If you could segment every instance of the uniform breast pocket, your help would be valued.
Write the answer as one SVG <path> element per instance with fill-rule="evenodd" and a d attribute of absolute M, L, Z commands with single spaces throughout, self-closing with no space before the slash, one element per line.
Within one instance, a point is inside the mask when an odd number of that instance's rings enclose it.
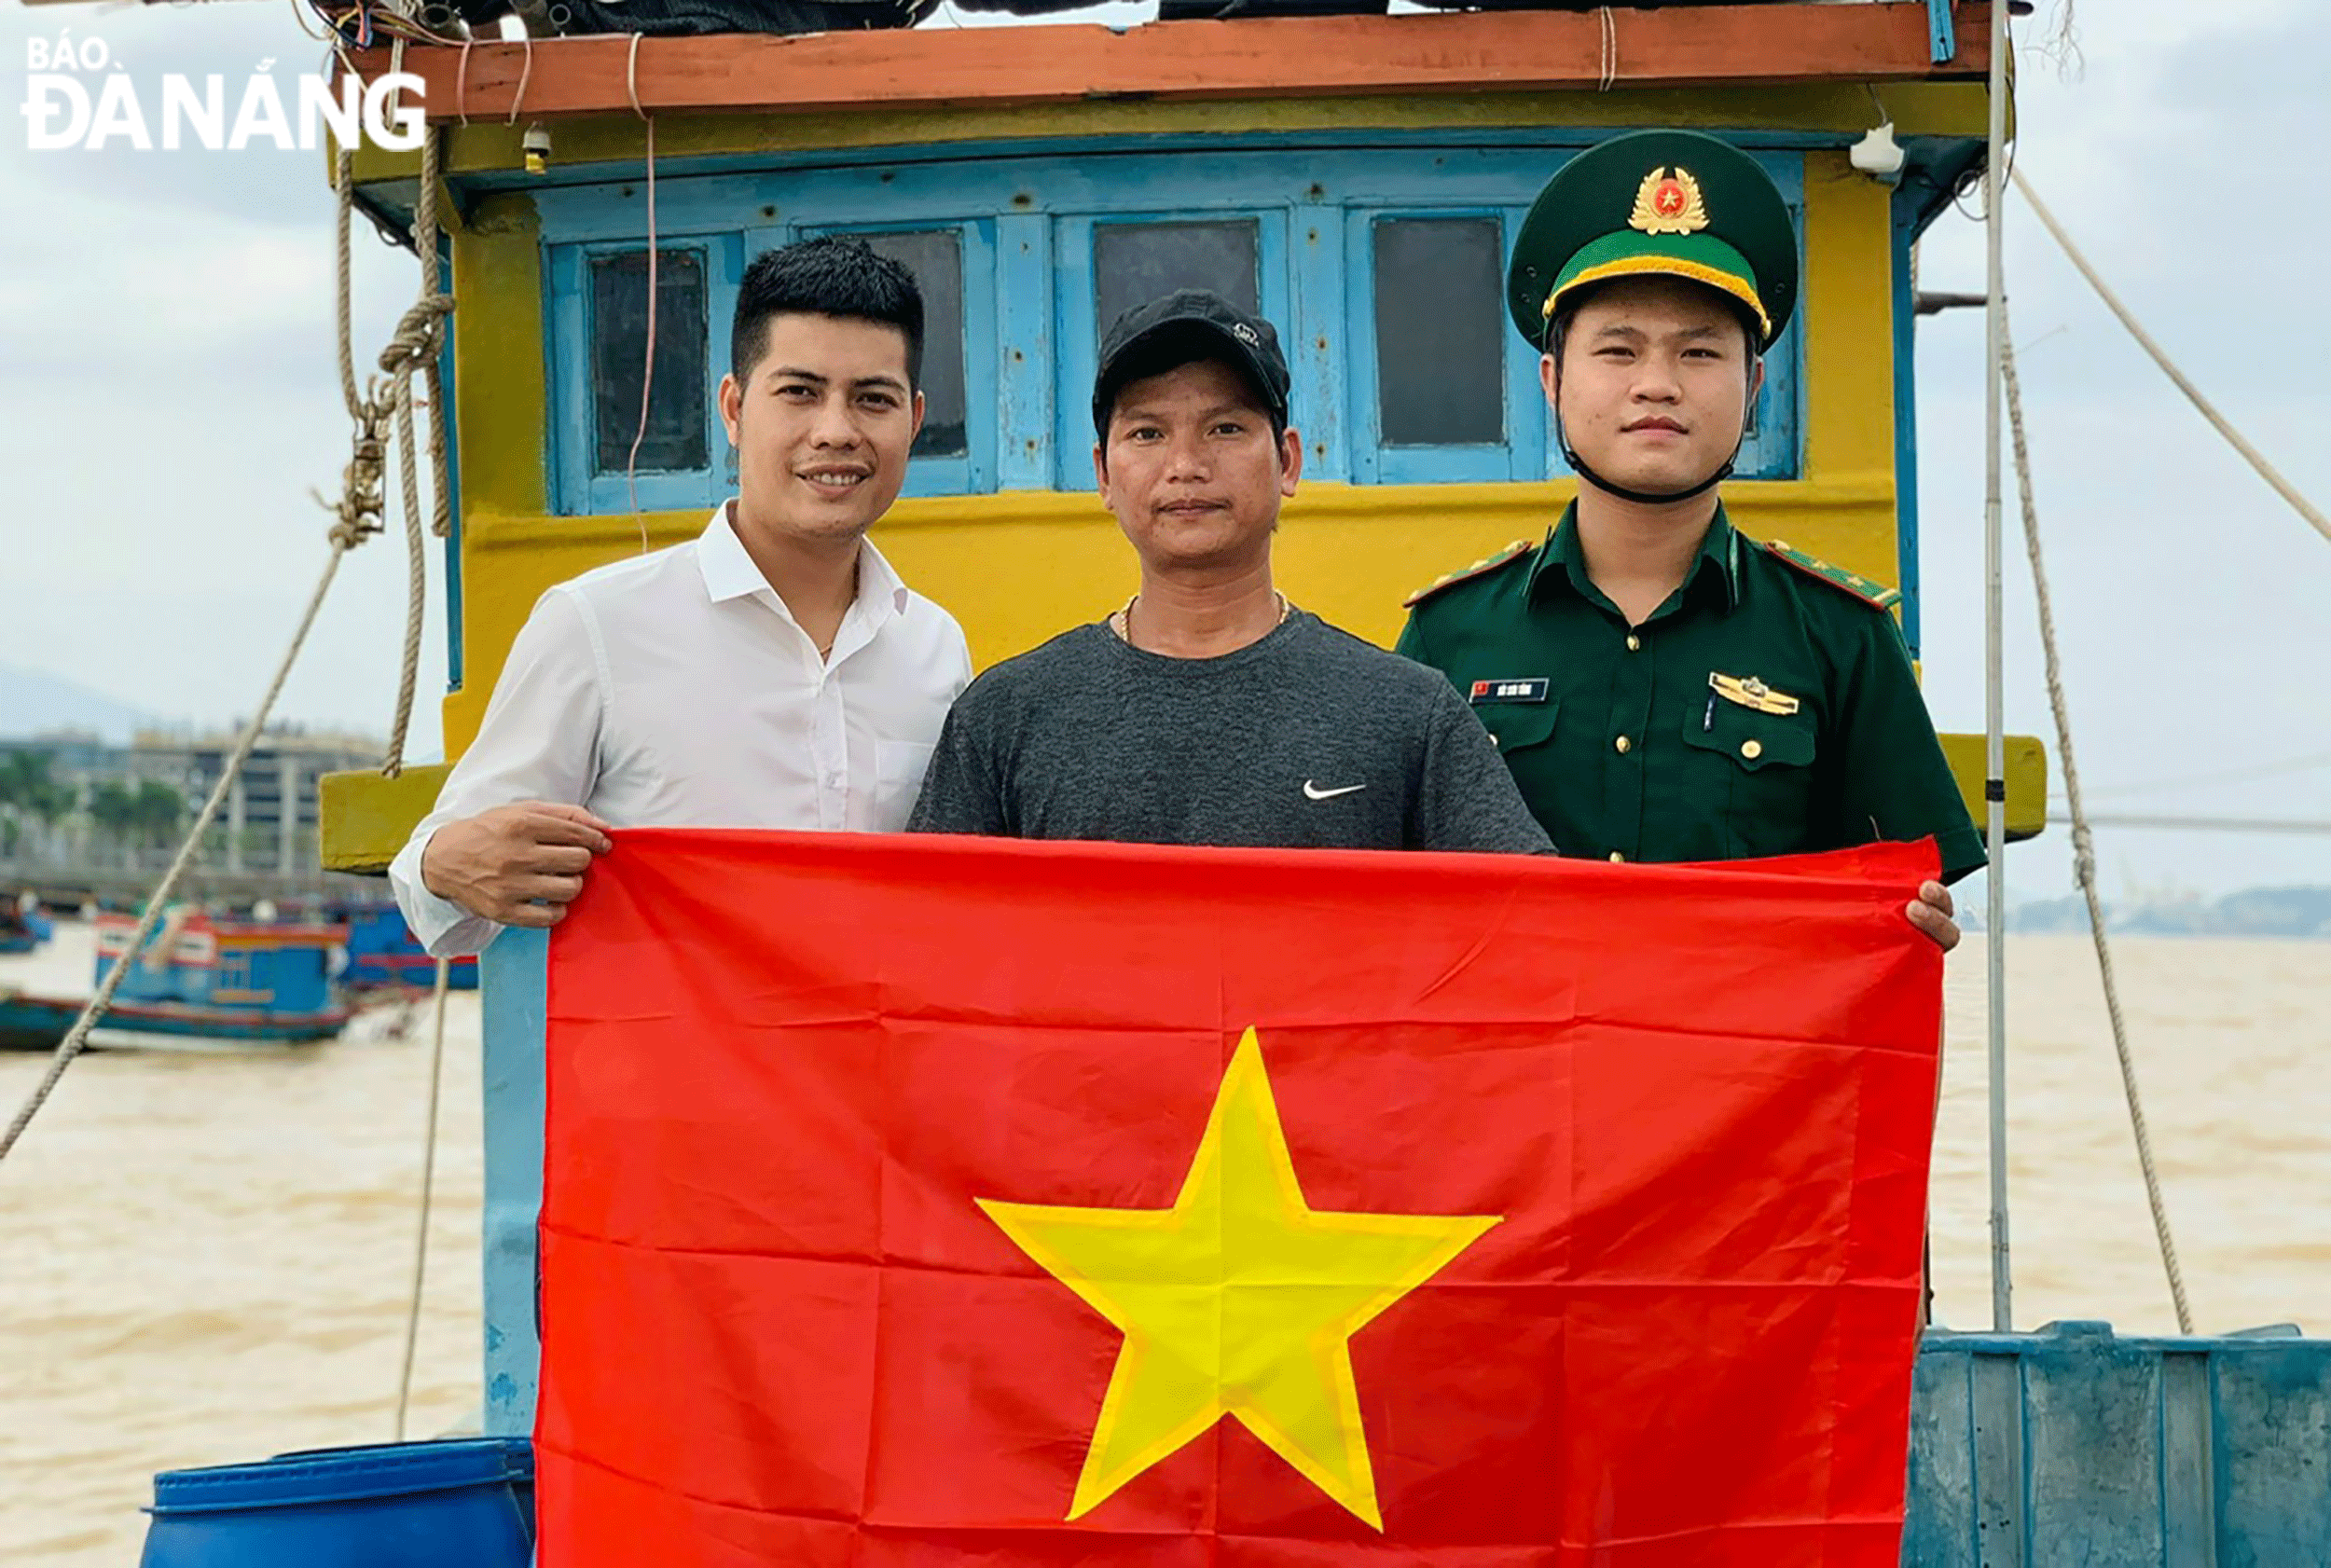
<path fill-rule="evenodd" d="M 1772 714 L 1717 698 L 1711 708 L 1697 703 L 1688 716 L 1681 737 L 1696 755 L 1703 782 L 1702 797 L 1712 805 L 1721 801 L 1728 855 L 1743 858 L 1790 853 L 1804 848 L 1811 832 L 1817 732 L 1812 713 Z"/>
<path fill-rule="evenodd" d="M 876 776 L 874 832 L 898 832 L 903 830 L 917 802 L 934 747 L 931 743 L 877 740 L 875 749 Z"/>
<path fill-rule="evenodd" d="M 1510 758 L 1517 753 L 1528 756 L 1534 748 L 1541 748 L 1552 738 L 1559 704 L 1551 700 L 1533 704 L 1486 704 L 1475 706 L 1473 711 L 1488 730 L 1499 751 Z"/>

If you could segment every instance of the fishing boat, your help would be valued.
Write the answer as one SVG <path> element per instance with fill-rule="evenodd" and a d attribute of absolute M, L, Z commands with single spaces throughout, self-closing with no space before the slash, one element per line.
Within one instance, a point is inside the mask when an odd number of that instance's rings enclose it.
<path fill-rule="evenodd" d="M 179 1040 L 292 1044 L 327 1039 L 339 1035 L 354 1013 L 338 993 L 334 974 L 347 933 L 343 924 L 315 921 L 241 920 L 175 911 L 141 950 L 131 951 L 137 917 L 111 913 L 97 916 L 93 984 L 101 984 L 115 965 L 125 966 L 121 984 L 98 1025 L 114 1044 Z M 0 988 L 0 1049 L 48 1051 L 56 1047 L 87 1006 L 87 997 L 55 997 Z"/>
<path fill-rule="evenodd" d="M 21 906 L 0 904 L 0 955 L 20 955 L 34 952 L 53 935 L 53 922 L 34 904 L 28 902 Z"/>
<path fill-rule="evenodd" d="M 1141 25 L 407 43 L 356 52 L 353 70 L 417 76 L 442 164 L 411 153 L 356 148 L 349 200 L 410 246 L 457 303 L 442 359 L 454 489 L 445 601 L 450 686 L 441 715 L 448 756 L 471 743 L 519 625 L 544 589 L 609 559 L 693 537 L 737 477 L 713 405 L 724 336 L 747 259 L 797 237 L 853 232 L 916 272 L 928 303 L 927 416 L 902 501 L 877 531 L 901 573 L 958 615 L 982 665 L 1019 652 L 1125 598 L 1131 568 L 1091 487 L 1085 407 L 1100 330 L 1123 307 L 1179 285 L 1208 286 L 1284 326 L 1307 452 L 1276 554 L 1281 584 L 1307 609 L 1388 643 L 1405 590 L 1546 525 L 1572 492 L 1545 422 L 1534 363 L 1503 326 L 1501 268 L 1529 202 L 1562 160 L 1608 134 L 1653 125 L 1708 130 L 1752 153 L 1785 193 L 1804 256 L 1803 308 L 1775 348 L 1728 501 L 1736 524 L 1901 590 L 1900 623 L 1914 654 L 1932 606 L 1920 596 L 1913 254 L 1920 235 L 1983 169 L 1993 131 L 1993 7 L 1978 0 L 1683 4 L 1641 10 L 1578 7 L 1423 15 L 1253 15 Z M 2019 1332 L 1928 1334 L 1916 1371 L 1904 1561 L 1930 1568 L 1984 1564 L 2331 1563 L 2331 1344 L 2290 1334 L 2134 1340 L 2086 1323 Z M 508 931 L 482 960 L 486 1098 L 485 1429 L 517 1443 L 534 1419 L 545 947 L 540 932 Z M 442 768 L 330 779 L 323 831 L 328 869 L 379 873 L 434 799 Z M 2040 831 L 2047 791 L 2036 740 L 1945 737 L 1979 820 L 1988 778 L 2000 780 L 2008 838 Z"/>
<path fill-rule="evenodd" d="M 341 978 L 345 986 L 357 993 L 432 989 L 436 983 L 437 962 L 425 952 L 395 904 L 355 905 L 341 912 L 347 926 L 347 967 Z M 448 961 L 447 986 L 452 990 L 476 990 L 479 982 L 476 956 L 462 956 Z"/>

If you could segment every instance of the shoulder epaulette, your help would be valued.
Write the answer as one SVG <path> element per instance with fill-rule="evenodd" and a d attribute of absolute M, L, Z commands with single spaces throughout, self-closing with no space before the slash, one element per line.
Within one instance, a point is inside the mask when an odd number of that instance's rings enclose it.
<path fill-rule="evenodd" d="M 1413 607 L 1436 593 L 1451 585 L 1492 571 L 1536 549 L 1536 541 L 1524 538 L 1518 540 L 1461 570 L 1450 572 L 1408 596 L 1402 602 L 1404 608 Z"/>
<path fill-rule="evenodd" d="M 1891 610 L 1902 598 L 1898 589 L 1856 573 L 1802 551 L 1795 549 L 1780 540 L 1764 541 L 1762 548 L 1779 560 L 1879 610 Z"/>

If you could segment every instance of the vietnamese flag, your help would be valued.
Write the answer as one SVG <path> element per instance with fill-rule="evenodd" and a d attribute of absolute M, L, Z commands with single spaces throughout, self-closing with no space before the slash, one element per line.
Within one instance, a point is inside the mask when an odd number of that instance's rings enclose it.
<path fill-rule="evenodd" d="M 961 1565 L 1312 1568 L 1316 1565 L 1893 1568 L 1897 1561 L 1940 1002 L 1941 955 L 1900 914 L 1935 857 L 1924 845 L 1721 867 L 1624 867 L 1524 857 L 1224 850 L 668 830 L 622 832 L 551 945 L 538 1500 L 543 1568 Z"/>

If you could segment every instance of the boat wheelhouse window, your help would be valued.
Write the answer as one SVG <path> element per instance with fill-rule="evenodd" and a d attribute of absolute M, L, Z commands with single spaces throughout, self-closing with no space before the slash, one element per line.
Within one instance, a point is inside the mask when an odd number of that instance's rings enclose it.
<path fill-rule="evenodd" d="M 902 492 L 910 498 L 1090 488 L 1090 399 L 1098 343 L 1120 313 L 1179 287 L 1208 287 L 1273 322 L 1283 337 L 1307 480 L 1371 486 L 1541 482 L 1564 471 L 1530 349 L 1503 321 L 1502 269 L 1516 232 L 1565 145 L 1552 135 L 1524 144 L 1166 148 L 1069 158 L 927 156 L 869 166 L 855 160 L 677 183 L 664 196 L 655 402 L 636 477 L 625 473 L 638 420 L 645 301 L 643 218 L 628 186 L 541 188 L 553 511 L 587 516 L 709 508 L 735 488 L 738 471 L 713 397 L 747 257 L 816 234 L 848 233 L 909 267 L 926 296 L 925 417 Z M 1789 480 L 1803 476 L 1802 324 L 1774 346 L 1736 471 L 1744 479 Z M 1802 224 L 1803 153 L 1759 152 Z"/>
<path fill-rule="evenodd" d="M 695 250 L 660 250 L 655 257 L 655 363 L 644 434 L 641 433 L 641 397 L 649 334 L 649 257 L 645 249 L 596 256 L 590 263 L 590 347 L 593 397 L 594 466 L 598 473 L 622 475 L 633 468 L 632 445 L 638 440 L 637 470 L 643 472 L 703 471 L 709 464 L 705 393 L 708 373 L 707 291 L 703 256 Z"/>
<path fill-rule="evenodd" d="M 1380 218 L 1372 224 L 1375 384 L 1380 440 L 1387 447 L 1489 446 L 1505 442 L 1504 315 L 1499 224 L 1493 217 L 1410 218 Z"/>
<path fill-rule="evenodd" d="M 1096 342 L 1105 337 L 1109 326 L 1124 312 L 1179 288 L 1210 289 L 1248 312 L 1260 312 L 1260 225 L 1253 219 L 1220 222 L 1107 222 L 1094 225 L 1094 278 L 1096 292 Z"/>
<path fill-rule="evenodd" d="M 925 421 L 911 451 L 914 458 L 968 456 L 964 288 L 961 237 L 955 227 L 913 231 L 860 235 L 871 249 L 905 266 L 914 276 L 924 299 L 925 327 L 920 387 L 926 401 Z"/>

